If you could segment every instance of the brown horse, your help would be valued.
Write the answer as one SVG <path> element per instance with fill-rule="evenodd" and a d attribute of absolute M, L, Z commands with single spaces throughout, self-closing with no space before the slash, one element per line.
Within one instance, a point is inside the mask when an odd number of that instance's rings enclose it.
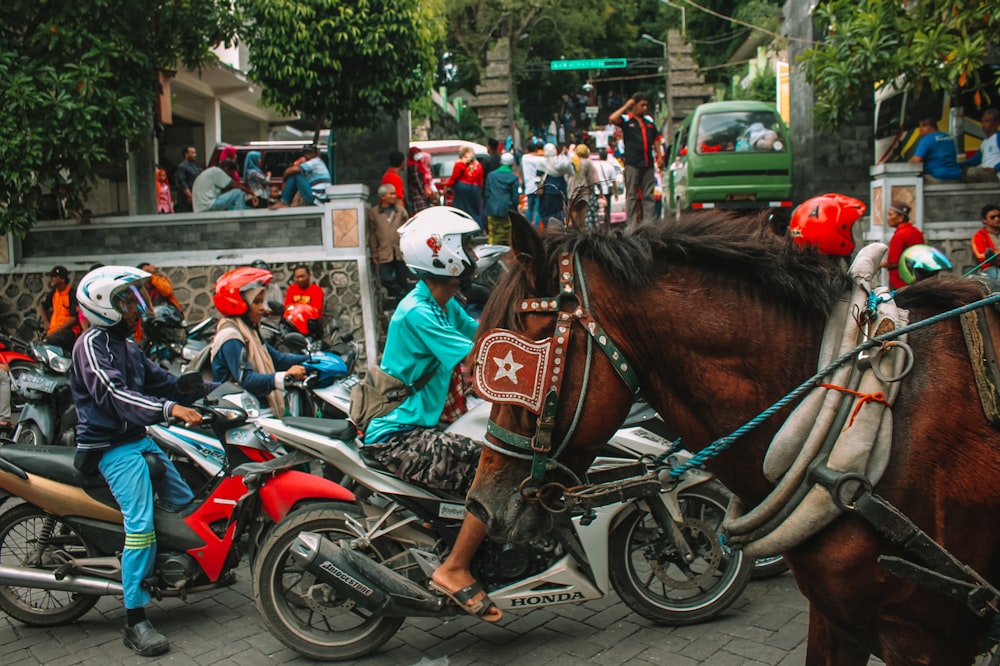
<path fill-rule="evenodd" d="M 482 316 L 480 332 L 501 327 L 538 341 L 553 334 L 554 316 L 520 310 L 526 299 L 557 295 L 565 265 L 556 265 L 563 252 L 578 258 L 579 272 L 575 279 L 582 304 L 635 369 L 645 398 L 680 433 L 687 449 L 698 450 L 739 427 L 814 374 L 826 314 L 850 284 L 842 267 L 767 230 L 763 223 L 716 214 L 623 232 L 568 231 L 541 239 L 524 219 L 514 220 L 512 244 L 517 266 L 498 287 Z M 894 428 L 889 467 L 874 490 L 985 579 L 1000 582 L 1000 542 L 995 535 L 1000 516 L 1000 433 L 990 426 L 980 406 L 960 323 L 953 317 L 909 334 L 916 365 L 903 381 L 893 409 Z M 969 664 L 980 650 L 990 624 L 957 601 L 891 575 L 877 563 L 879 554 L 903 555 L 857 515 L 847 513 L 785 555 L 810 606 L 807 664 L 865 664 L 871 653 L 891 664 Z M 558 461 L 579 475 L 623 420 L 633 398 L 606 355 L 596 351 L 587 363 L 586 332 L 569 337 L 552 442 Z M 468 502 L 469 510 L 484 520 L 493 539 L 519 541 L 547 528 L 548 513 L 518 489 L 529 474 L 530 461 L 497 452 L 510 446 L 490 434 Z M 708 468 L 752 507 L 772 488 L 760 470 L 766 448 L 787 414 L 786 408 L 710 462 Z M 896 299 L 914 322 L 981 296 L 970 281 L 936 278 L 902 289 Z M 490 418 L 505 430 L 530 438 L 535 435 L 538 416 L 522 406 L 495 405 Z"/>

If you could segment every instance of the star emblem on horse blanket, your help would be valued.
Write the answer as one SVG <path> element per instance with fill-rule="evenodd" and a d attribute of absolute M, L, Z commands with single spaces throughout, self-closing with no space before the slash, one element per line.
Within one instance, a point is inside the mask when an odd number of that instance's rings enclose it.
<path fill-rule="evenodd" d="M 494 357 L 493 360 L 498 366 L 494 381 L 504 378 L 508 378 L 515 386 L 518 382 L 517 377 L 517 371 L 523 368 L 524 365 L 515 361 L 513 357 L 513 351 L 509 349 L 507 354 L 504 358 Z"/>

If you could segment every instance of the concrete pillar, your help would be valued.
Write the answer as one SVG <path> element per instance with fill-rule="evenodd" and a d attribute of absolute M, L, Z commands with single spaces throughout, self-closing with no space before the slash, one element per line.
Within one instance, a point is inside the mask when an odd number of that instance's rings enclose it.
<path fill-rule="evenodd" d="M 209 159 L 217 144 L 221 142 L 222 138 L 221 104 L 219 100 L 213 98 L 206 101 L 203 119 L 205 148 L 204 161 L 207 165 Z"/>

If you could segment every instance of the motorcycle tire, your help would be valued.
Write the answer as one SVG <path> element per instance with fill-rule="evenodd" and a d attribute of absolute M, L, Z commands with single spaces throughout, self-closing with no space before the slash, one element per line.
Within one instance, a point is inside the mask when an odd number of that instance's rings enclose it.
<path fill-rule="evenodd" d="M 3 566 L 51 570 L 58 568 L 71 559 L 93 557 L 100 554 L 75 528 L 29 503 L 15 505 L 0 516 L 0 562 Z M 0 608 L 10 616 L 30 626 L 48 627 L 71 623 L 82 616 L 96 604 L 100 596 L 63 591 L 7 586 L 0 586 Z M 43 545 L 42 538 L 47 531 L 50 543 Z"/>
<path fill-rule="evenodd" d="M 700 623 L 715 617 L 736 601 L 749 583 L 753 569 L 753 562 L 739 551 L 725 551 L 717 538 L 730 496 L 710 483 L 693 487 L 679 494 L 685 522 L 681 529 L 696 556 L 692 563 L 684 563 L 674 547 L 647 511 L 635 510 L 612 530 L 609 541 L 609 574 L 613 587 L 626 605 L 644 618 L 660 624 L 679 626 Z"/>
<path fill-rule="evenodd" d="M 44 435 L 38 425 L 32 422 L 26 423 L 18 423 L 15 428 L 15 432 L 12 438 L 15 443 L 20 445 L 35 446 L 43 446 L 48 444 L 45 439 Z"/>
<path fill-rule="evenodd" d="M 778 555 L 770 557 L 759 558 L 754 561 L 754 567 L 752 577 L 755 580 L 759 580 L 771 578 L 783 574 L 789 570 L 789 566 L 782 555 Z"/>
<path fill-rule="evenodd" d="M 404 618 L 379 616 L 354 611 L 354 603 L 317 582 L 316 577 L 296 565 L 290 554 L 290 550 L 300 532 L 315 532 L 332 540 L 355 539 L 357 535 L 347 525 L 347 519 L 364 520 L 350 505 L 333 508 L 328 504 L 321 509 L 313 505 L 293 512 L 272 528 L 258 554 L 253 569 L 254 594 L 258 610 L 272 634 L 289 648 L 310 659 L 328 661 L 355 659 L 372 653 L 390 639 L 404 622 Z M 380 562 L 403 550 L 393 541 L 382 539 L 375 541 L 365 554 Z M 318 602 L 315 586 L 321 588 L 325 596 Z"/>

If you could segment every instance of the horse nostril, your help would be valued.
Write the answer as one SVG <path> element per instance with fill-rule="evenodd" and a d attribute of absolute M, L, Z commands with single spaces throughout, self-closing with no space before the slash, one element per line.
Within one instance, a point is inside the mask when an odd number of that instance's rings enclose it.
<path fill-rule="evenodd" d="M 466 503 L 466 510 L 485 524 L 489 524 L 490 514 L 486 507 L 479 502 L 468 496 Z"/>

